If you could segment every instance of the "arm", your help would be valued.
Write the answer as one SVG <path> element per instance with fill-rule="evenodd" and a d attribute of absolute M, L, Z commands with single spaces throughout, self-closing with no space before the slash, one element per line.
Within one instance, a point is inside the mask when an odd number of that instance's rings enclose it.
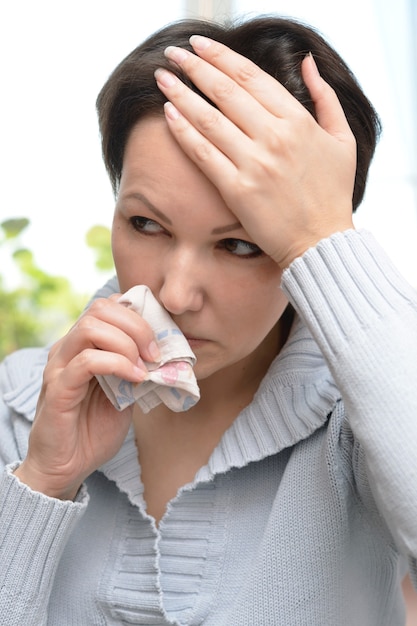
<path fill-rule="evenodd" d="M 83 488 L 74 502 L 57 500 L 33 491 L 16 479 L 12 472 L 14 466 L 8 466 L 0 475 L 0 622 L 5 626 L 38 626 L 46 624 L 49 598 L 60 557 L 70 535 L 87 506 L 87 496 Z"/>
<path fill-rule="evenodd" d="M 154 361 L 148 348 L 153 338 L 152 330 L 142 318 L 116 301 L 117 297 L 106 299 L 97 298 L 84 313 L 65 337 L 52 346 L 43 375 L 43 380 L 33 425 L 31 430 L 27 455 L 15 471 L 16 476 L 33 490 L 61 500 L 73 500 L 85 478 L 116 454 L 124 440 L 131 422 L 132 406 L 120 412 L 111 404 L 96 379 L 97 375 L 113 375 L 137 383 L 143 381 L 147 372 L 142 360 Z"/>
<path fill-rule="evenodd" d="M 69 537 L 86 509 L 88 499 L 85 488 L 81 486 L 83 479 L 112 456 L 118 445 L 122 443 L 130 421 L 129 411 L 118 413 L 107 399 L 95 379 L 95 374 L 114 372 L 134 380 L 140 380 L 139 353 L 147 355 L 146 348 L 152 337 L 152 332 L 137 314 L 110 299 L 93 304 L 66 336 L 52 348 L 42 381 L 38 380 L 41 391 L 29 440 L 28 452 L 25 457 L 26 442 L 15 429 L 17 421 L 20 425 L 26 420 L 5 404 L 12 386 L 6 364 L 0 365 L 0 434 L 0 622 L 6 625 L 39 626 L 47 622 L 49 598 L 58 564 Z M 27 362 L 21 358 L 20 367 L 28 367 Z M 27 395 L 27 388 L 22 388 L 22 394 Z"/>
<path fill-rule="evenodd" d="M 35 376 L 45 362 L 40 350 L 23 350 L 7 358 L 0 366 L 0 622 L 6 626 L 18 624 L 24 626 L 45 624 L 49 597 L 57 564 L 67 540 L 87 506 L 87 496 L 81 491 L 76 502 L 54 500 L 32 491 L 18 480 L 13 473 L 25 453 L 31 422 L 29 418 L 15 412 L 8 403 L 16 399 L 16 389 L 21 388 L 22 399 L 18 401 L 20 408 L 30 412 L 35 401 Z"/>
<path fill-rule="evenodd" d="M 353 431 L 366 453 L 367 468 L 376 501 L 403 553 L 417 559 L 417 491 L 416 487 L 417 465 L 416 443 L 417 439 L 417 294 L 399 274 L 376 242 L 369 233 L 350 230 L 325 239 L 298 259 L 283 273 L 283 287 L 292 302 L 304 319 L 320 347 L 344 399 L 347 415 Z"/>
<path fill-rule="evenodd" d="M 249 61 L 218 43 L 199 37 L 191 40 L 196 54 L 174 48 L 165 52 L 217 106 L 218 111 L 188 89 L 180 80 L 165 71 L 155 73 L 159 87 L 167 97 L 166 118 L 172 133 L 183 149 L 220 191 L 225 201 L 254 240 L 284 270 L 283 287 L 318 341 L 344 397 L 353 430 L 366 450 L 371 480 L 379 504 L 403 550 L 412 557 L 417 557 L 417 491 L 415 487 L 417 426 L 416 388 L 417 320 L 416 294 L 398 274 L 371 237 L 354 231 L 352 221 L 352 194 L 356 163 L 355 142 L 335 93 L 321 78 L 311 57 L 307 55 L 302 64 L 302 74 L 315 105 L 317 121 L 279 84 Z"/>

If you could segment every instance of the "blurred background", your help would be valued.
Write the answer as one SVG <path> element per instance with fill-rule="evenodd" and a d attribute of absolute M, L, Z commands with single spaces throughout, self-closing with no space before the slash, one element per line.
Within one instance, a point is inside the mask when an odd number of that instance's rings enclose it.
<path fill-rule="evenodd" d="M 0 121 L 2 194 L 0 213 L 0 297 L 0 355 L 23 343 L 40 340 L 35 325 L 47 314 L 39 329 L 41 339 L 53 337 L 68 323 L 67 314 L 75 315 L 94 291 L 112 272 L 108 254 L 108 229 L 111 224 L 114 199 L 102 164 L 94 101 L 103 83 L 119 61 L 150 33 L 169 22 L 184 17 L 201 17 L 220 21 L 269 13 L 291 16 L 315 26 L 346 60 L 381 116 L 383 133 L 372 167 L 366 197 L 356 216 L 356 224 L 371 229 L 409 280 L 417 287 L 417 120 L 417 72 L 417 2 L 413 0 L 353 0 L 337 3 L 330 0 L 155 0 L 149 3 L 132 0 L 2 0 L 0 7 L 0 35 L 2 92 Z M 23 334 L 19 328 L 20 316 L 33 319 Z"/>

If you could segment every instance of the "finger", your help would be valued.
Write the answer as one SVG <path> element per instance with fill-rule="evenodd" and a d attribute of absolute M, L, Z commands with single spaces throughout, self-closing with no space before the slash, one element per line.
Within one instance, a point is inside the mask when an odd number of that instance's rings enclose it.
<path fill-rule="evenodd" d="M 146 370 L 145 366 L 142 361 L 138 348 L 135 342 L 131 337 L 121 330 L 113 325 L 87 315 L 81 318 L 76 325 L 69 333 L 66 341 L 62 343 L 59 352 L 55 355 L 54 364 L 58 367 L 63 367 L 69 362 L 78 354 L 87 349 L 92 349 L 100 351 L 109 351 L 122 355 L 131 362 Z"/>
<path fill-rule="evenodd" d="M 77 390 L 81 388 L 97 375 L 106 376 L 113 375 L 126 380 L 137 383 L 143 382 L 148 374 L 122 355 L 112 352 L 100 351 L 92 349 L 87 349 L 76 355 L 72 361 L 62 370 L 60 377 L 60 388 Z M 65 394 L 61 394 L 63 400 L 66 400 Z"/>
<path fill-rule="evenodd" d="M 235 179 L 238 174 L 238 169 L 231 159 L 220 150 L 209 140 L 200 133 L 176 108 L 172 103 L 168 102 L 164 106 L 166 120 L 171 131 L 183 151 L 199 168 L 205 175 L 218 189 L 223 194 L 223 188 L 222 181 L 227 181 L 228 186 L 233 187 Z"/>
<path fill-rule="evenodd" d="M 247 93 L 251 95 L 252 99 L 276 117 L 288 117 L 294 106 L 301 106 L 295 98 L 289 93 L 287 89 L 274 78 L 249 59 L 232 50 L 223 44 L 199 35 L 195 35 L 190 38 L 190 42 L 199 58 L 229 77 Z M 201 64 L 186 58 L 182 67 L 190 77 L 193 82 L 198 81 L 199 88 L 210 97 L 210 94 L 206 92 L 206 75 L 201 79 Z M 214 82 L 214 90 L 210 82 L 209 87 L 216 102 L 216 87 Z M 250 115 L 257 112 L 249 110 Z"/>
<path fill-rule="evenodd" d="M 222 160 L 220 154 L 216 155 L 216 151 L 221 153 L 236 164 L 242 159 L 242 150 L 248 150 L 250 139 L 232 122 L 219 111 L 190 89 L 175 76 L 165 70 L 156 70 L 155 76 L 159 88 L 167 97 L 174 107 L 166 107 L 166 111 L 173 124 L 171 124 L 181 145 L 186 152 L 194 145 L 194 149 L 190 156 L 199 163 L 213 159 Z"/>
<path fill-rule="evenodd" d="M 72 361 L 58 371 L 46 368 L 44 374 L 44 383 L 41 398 L 44 406 L 49 405 L 59 415 L 69 414 L 84 401 L 88 394 L 91 382 L 96 376 L 109 376 L 113 375 L 133 383 L 139 384 L 145 380 L 148 374 L 133 364 L 130 360 L 119 354 L 91 349 L 86 349 L 74 357 Z"/>
<path fill-rule="evenodd" d="M 139 355 L 145 360 L 152 362 L 159 356 L 153 332 L 149 324 L 136 312 L 111 299 L 97 299 L 92 304 L 82 315 L 69 332 L 69 338 L 65 345 L 61 344 L 60 356 L 69 361 L 78 352 L 87 347 L 93 347 L 104 350 L 113 350 L 130 358 L 133 362 L 137 360 Z"/>
<path fill-rule="evenodd" d="M 184 49 L 171 46 L 165 50 L 166 57 L 180 67 L 200 90 L 217 106 L 220 111 L 248 136 L 253 137 L 260 132 L 257 122 L 262 108 L 259 102 L 247 91 L 240 86 L 234 79 L 204 60 Z M 186 117 L 198 123 L 198 119 L 193 116 L 194 111 L 193 105 L 197 99 L 190 94 L 198 95 L 186 88 L 181 89 L 178 83 L 183 84 L 178 79 L 173 78 L 177 84 L 175 89 L 171 88 L 168 93 L 163 91 L 169 98 L 182 112 Z M 203 123 L 207 119 L 207 124 L 200 125 L 200 130 L 204 130 L 205 125 L 209 129 L 214 125 L 210 123 L 210 117 L 208 114 L 202 119 Z M 212 108 L 211 120 L 216 120 L 216 109 Z"/>
<path fill-rule="evenodd" d="M 321 77 L 312 54 L 308 54 L 303 60 L 301 67 L 302 77 L 309 91 L 315 107 L 316 117 L 320 126 L 330 134 L 335 137 L 345 138 L 353 136 L 342 107 L 335 92 L 327 82 Z"/>

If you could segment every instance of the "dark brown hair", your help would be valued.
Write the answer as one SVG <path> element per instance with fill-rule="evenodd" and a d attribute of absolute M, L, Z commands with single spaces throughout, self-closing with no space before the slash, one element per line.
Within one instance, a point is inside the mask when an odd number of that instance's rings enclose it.
<path fill-rule="evenodd" d="M 222 25 L 200 20 L 184 20 L 168 25 L 152 35 L 128 55 L 115 69 L 103 87 L 97 99 L 97 106 L 102 143 L 103 157 L 115 194 L 120 183 L 125 145 L 133 126 L 146 115 L 162 115 L 165 98 L 156 85 L 154 74 L 155 68 L 164 67 L 176 72 L 195 92 L 202 93 L 165 59 L 163 52 L 168 45 L 176 45 L 190 50 L 189 37 L 194 34 L 201 34 L 216 40 L 247 57 L 275 78 L 314 115 L 314 108 L 308 91 L 302 79 L 300 68 L 301 62 L 307 53 L 312 53 L 322 76 L 335 90 L 357 142 L 357 168 L 353 198 L 354 211 L 363 199 L 369 166 L 373 156 L 380 129 L 378 116 L 350 70 L 342 59 L 314 29 L 296 21 L 270 16 L 257 18 L 235 24 Z"/>

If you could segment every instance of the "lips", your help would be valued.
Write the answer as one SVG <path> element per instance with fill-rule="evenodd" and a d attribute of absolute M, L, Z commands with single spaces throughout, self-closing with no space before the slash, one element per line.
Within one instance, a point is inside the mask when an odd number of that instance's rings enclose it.
<path fill-rule="evenodd" d="M 203 344 L 208 342 L 208 340 L 203 338 L 191 336 L 189 335 L 185 335 L 185 337 L 191 347 L 192 348 L 196 348 L 203 345 Z"/>

